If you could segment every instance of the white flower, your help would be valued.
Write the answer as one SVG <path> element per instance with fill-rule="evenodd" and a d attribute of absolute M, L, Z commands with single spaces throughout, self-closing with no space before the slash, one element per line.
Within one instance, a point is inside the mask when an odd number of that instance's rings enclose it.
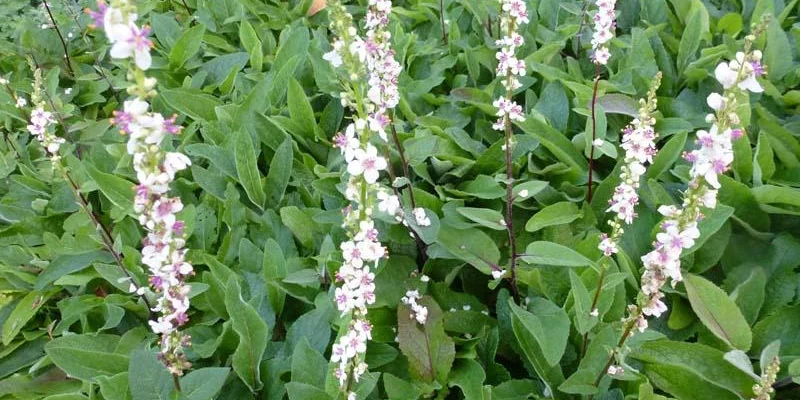
<path fill-rule="evenodd" d="M 27 101 L 24 97 L 20 96 L 16 98 L 16 107 L 19 108 L 25 107 L 27 105 Z"/>
<path fill-rule="evenodd" d="M 426 214 L 424 209 L 419 207 L 412 210 L 412 213 L 414 217 L 416 222 L 418 226 L 426 227 L 431 225 L 431 220 Z"/>
<path fill-rule="evenodd" d="M 491 273 L 492 277 L 495 279 L 500 279 L 505 275 L 507 271 L 504 269 L 500 270 L 493 270 Z"/>
<path fill-rule="evenodd" d="M 367 183 L 374 183 L 378 181 L 380 171 L 386 169 L 388 165 L 385 159 L 377 154 L 377 148 L 370 144 L 367 144 L 366 150 L 362 149 L 355 150 L 354 155 L 354 160 L 348 163 L 347 172 L 355 177 L 363 174 L 364 178 Z"/>
<path fill-rule="evenodd" d="M 175 173 L 184 169 L 191 165 L 190 159 L 185 155 L 181 153 L 173 152 L 168 152 L 165 156 L 163 166 L 164 170 L 170 177 L 170 179 L 174 179 Z"/>
<path fill-rule="evenodd" d="M 120 32 L 118 39 L 113 45 L 109 53 L 112 58 L 122 59 L 134 57 L 135 63 L 137 67 L 143 70 L 149 69 L 152 63 L 152 59 L 150 53 L 151 48 L 153 44 L 147 37 L 150 30 L 148 27 L 140 28 L 131 22 L 126 33 Z"/>
<path fill-rule="evenodd" d="M 711 93 L 707 99 L 707 103 L 710 107 L 716 111 L 721 110 L 725 105 L 725 101 L 724 97 L 717 93 Z"/>

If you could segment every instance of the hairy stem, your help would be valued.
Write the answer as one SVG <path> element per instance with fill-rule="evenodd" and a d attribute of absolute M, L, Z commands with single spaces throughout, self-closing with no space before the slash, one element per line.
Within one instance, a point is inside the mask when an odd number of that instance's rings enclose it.
<path fill-rule="evenodd" d="M 58 36 L 62 45 L 65 57 L 65 62 L 71 76 L 74 78 L 75 74 L 73 69 L 71 65 L 71 61 L 66 41 L 65 40 L 55 19 L 54 18 L 47 1 L 43 1 L 43 4 Z"/>
<path fill-rule="evenodd" d="M 593 384 L 596 388 L 602 379 L 607 373 L 609 367 L 613 364 L 616 353 L 623 347 L 630 336 L 634 327 L 636 321 L 642 313 L 641 309 L 637 307 L 635 312 L 626 323 L 622 334 L 616 346 L 611 352 L 607 361 L 602 368 L 595 379 Z M 593 399 L 594 395 L 589 395 L 589 400 Z"/>

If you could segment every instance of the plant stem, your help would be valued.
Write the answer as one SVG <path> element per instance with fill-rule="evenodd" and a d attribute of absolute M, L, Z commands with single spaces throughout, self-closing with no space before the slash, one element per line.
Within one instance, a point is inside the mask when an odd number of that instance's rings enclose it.
<path fill-rule="evenodd" d="M 71 65 L 71 61 L 68 49 L 67 44 L 61 32 L 57 23 L 54 18 L 49 6 L 46 0 L 43 3 L 50 19 L 54 27 L 61 42 L 65 56 L 65 60 L 66 64 L 71 76 L 74 78 L 75 74 L 73 69 Z"/>
<path fill-rule="evenodd" d="M 641 309 L 637 307 L 635 312 L 626 323 L 624 330 L 616 346 L 613 350 L 604 366 L 600 371 L 593 384 L 596 388 L 602 379 L 607 373 L 609 367 L 613 364 L 615 355 L 624 345 L 628 338 L 629 338 L 636 321 L 642 313 Z M 589 400 L 593 400 L 594 394 L 589 395 Z"/>
<path fill-rule="evenodd" d="M 446 30 L 445 21 L 445 17 L 444 0 L 440 0 L 439 2 L 440 10 L 440 21 L 442 34 L 442 38 L 445 45 L 449 44 L 448 43 L 448 38 Z"/>
<path fill-rule="evenodd" d="M 592 139 L 590 143 L 590 151 L 588 163 L 588 183 L 587 202 L 591 203 L 593 196 L 593 179 L 594 157 L 594 152 L 595 148 L 594 143 L 596 139 L 596 108 L 598 88 L 600 77 L 600 68 L 599 64 L 595 64 L 595 73 L 591 106 L 592 132 Z"/>
<path fill-rule="evenodd" d="M 397 148 L 401 161 L 404 177 L 409 180 L 408 189 L 409 197 L 412 209 L 417 208 L 417 205 L 410 179 L 411 179 L 410 171 L 408 161 L 405 155 L 404 147 L 399 139 L 396 129 L 393 123 L 394 115 L 392 115 L 390 126 L 393 140 Z M 427 261 L 427 246 L 414 229 L 409 229 L 414 237 L 417 250 L 417 259 L 418 269 L 421 271 Z M 390 179 L 394 182 L 394 174 L 390 165 L 389 169 Z M 401 199 L 400 193 L 392 183 L 392 187 L 396 195 Z M 387 154 L 387 160 L 391 160 L 390 159 Z"/>
<path fill-rule="evenodd" d="M 508 232 L 510 251 L 509 249 L 510 259 L 511 285 L 512 292 L 517 302 L 519 301 L 519 292 L 517 284 L 516 263 L 517 254 L 516 239 L 513 227 L 513 206 L 514 198 L 513 193 L 514 181 L 512 157 L 512 128 L 510 119 L 506 114 L 505 121 L 505 153 L 506 175 L 506 201 L 507 199 L 505 218 L 505 224 Z"/>
<path fill-rule="evenodd" d="M 176 374 L 172 374 L 173 381 L 176 391 L 180 393 L 182 391 L 180 383 L 180 376 Z"/>
<path fill-rule="evenodd" d="M 593 312 L 597 306 L 604 281 L 606 269 L 602 264 L 596 291 L 590 308 L 590 312 Z M 583 334 L 581 350 L 581 359 L 585 356 L 585 352 L 588 344 L 588 338 L 589 330 Z"/>

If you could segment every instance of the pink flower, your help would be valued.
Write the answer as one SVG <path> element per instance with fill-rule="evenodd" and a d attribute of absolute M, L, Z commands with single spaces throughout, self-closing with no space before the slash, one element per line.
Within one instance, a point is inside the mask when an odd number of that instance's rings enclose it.
<path fill-rule="evenodd" d="M 348 163 L 347 172 L 355 177 L 363 174 L 364 178 L 367 183 L 374 183 L 378 180 L 380 171 L 386 169 L 388 165 L 386 161 L 383 157 L 378 156 L 376 148 L 370 144 L 368 144 L 366 150 L 360 149 L 355 150 L 354 155 L 354 160 Z"/>

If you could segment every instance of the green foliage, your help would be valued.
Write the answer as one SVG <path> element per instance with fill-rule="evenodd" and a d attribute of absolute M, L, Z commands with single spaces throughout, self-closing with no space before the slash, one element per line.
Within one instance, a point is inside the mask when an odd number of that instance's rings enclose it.
<path fill-rule="evenodd" d="M 374 330 L 365 356 L 370 370 L 354 388 L 360 399 L 641 399 L 748 399 L 765 361 L 779 355 L 782 368 L 777 379 L 800 383 L 800 240 L 800 1 L 620 0 L 611 62 L 599 81 L 597 133 L 604 140 L 593 161 L 595 198 L 586 202 L 592 124 L 590 107 L 595 69 L 589 59 L 592 1 L 528 0 L 531 23 L 522 31 L 526 44 L 519 50 L 529 71 L 515 97 L 527 119 L 514 125 L 512 216 L 508 221 L 504 137 L 490 126 L 496 118 L 492 102 L 503 90 L 495 75 L 498 8 L 492 0 L 396 0 L 390 28 L 394 51 L 403 68 L 400 81 L 401 100 L 392 122 L 408 165 L 392 141 L 380 145 L 398 179 L 382 181 L 400 191 L 407 216 L 412 214 L 411 196 L 432 222 L 424 227 L 409 217 L 408 228 L 376 211 L 376 224 L 390 257 L 376 267 L 377 301 L 368 314 Z M 171 190 L 184 201 L 188 255 L 197 273 L 191 280 L 189 372 L 175 381 L 156 358 L 157 338 L 148 330 L 148 304 L 128 289 L 147 280 L 140 253 L 143 233 L 133 213 L 134 175 L 123 137 L 108 122 L 126 99 L 124 75 L 102 37 L 86 28 L 93 21 L 81 11 L 97 4 L 89 0 L 48 2 L 70 55 L 68 67 L 61 41 L 40 1 L 0 1 L 0 76 L 8 79 L 11 93 L 31 98 L 30 56 L 45 70 L 45 89 L 60 119 L 56 133 L 67 140 L 61 154 L 75 188 L 54 169 L 5 90 L 0 90 L 0 271 L 0 399 L 341 399 L 329 360 L 336 335 L 347 325 L 331 299 L 341 253 L 346 163 L 330 142 L 351 118 L 340 104 L 341 82 L 322 55 L 330 50 L 327 11 L 308 16 L 308 0 L 138 0 L 141 22 L 151 25 L 158 92 L 152 107 L 186 128 L 165 147 L 189 155 L 193 167 L 179 174 Z M 608 376 L 609 351 L 617 347 L 627 306 L 637 300 L 643 255 L 650 250 L 660 219 L 659 206 L 680 203 L 690 169 L 681 154 L 695 146 L 695 130 L 708 128 L 706 95 L 720 88 L 713 75 L 717 63 L 733 59 L 751 25 L 766 13 L 774 16 L 757 44 L 767 67 L 763 93 L 739 99 L 746 136 L 736 143 L 734 169 L 721 179 L 719 206 L 700 222 L 701 237 L 682 259 L 685 282 L 664 290 L 670 311 L 633 336 L 612 360 L 625 373 Z M 599 234 L 608 231 L 606 205 L 620 179 L 620 130 L 629 123 L 657 70 L 664 74 L 656 117 L 659 152 L 641 183 L 637 221 L 625 228 L 618 257 L 600 262 Z M 417 324 L 399 298 L 416 288 L 429 312 L 427 324 Z M 347 3 L 361 27 L 365 1 Z M 796 387 L 779 387 L 775 398 L 799 398 Z M 512 254 L 506 226 L 513 225 L 517 255 Z M 87 209 L 77 205 L 74 188 L 85 198 Z M 510 285 L 512 257 L 517 285 Z"/>

